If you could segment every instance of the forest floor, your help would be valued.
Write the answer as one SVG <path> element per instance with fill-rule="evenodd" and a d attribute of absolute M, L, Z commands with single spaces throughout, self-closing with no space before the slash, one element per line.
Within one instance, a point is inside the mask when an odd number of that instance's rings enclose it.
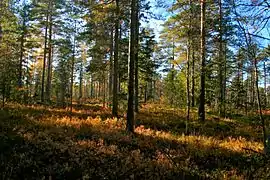
<path fill-rule="evenodd" d="M 220 119 L 215 115 L 208 113 L 206 122 L 202 123 L 196 120 L 195 112 L 191 112 L 191 120 L 189 124 L 189 135 L 184 135 L 185 129 L 185 110 L 166 108 L 157 104 L 148 104 L 144 105 L 137 117 L 137 127 L 134 134 L 130 134 L 125 131 L 125 118 L 115 119 L 111 118 L 110 111 L 98 105 L 87 105 L 75 107 L 72 115 L 64 109 L 39 106 L 29 106 L 13 104 L 9 104 L 0 111 L 0 179 L 120 179 L 249 179 L 270 179 L 270 161 L 261 154 L 263 149 L 262 136 L 259 120 L 256 116 L 236 116 L 232 118 Z M 269 115 L 265 115 L 266 120 L 270 120 Z"/>

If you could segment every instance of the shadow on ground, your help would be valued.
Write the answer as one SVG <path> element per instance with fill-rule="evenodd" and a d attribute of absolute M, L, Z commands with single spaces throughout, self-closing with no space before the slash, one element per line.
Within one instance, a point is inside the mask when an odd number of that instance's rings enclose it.
<path fill-rule="evenodd" d="M 73 112 L 70 112 L 69 109 L 64 110 L 58 107 L 51 108 L 44 106 L 43 107 L 39 106 L 28 106 L 20 107 L 18 110 L 18 107 L 5 107 L 4 110 L 16 115 L 21 118 L 26 115 L 28 116 L 37 118 L 52 117 L 52 116 L 60 118 L 67 117 L 71 117 L 78 118 L 83 120 L 89 118 L 87 117 L 91 117 L 94 118 L 98 116 L 103 120 L 107 119 L 108 118 L 112 118 L 111 112 L 107 110 L 105 111 L 101 106 L 95 105 L 90 105 L 92 106 L 86 105 L 74 105 L 73 110 Z M 35 108 L 38 107 L 40 108 Z"/>
<path fill-rule="evenodd" d="M 9 111 L 0 111 L 0 124 L 1 132 L 0 140 L 1 164 L 0 169 L 3 170 L 0 175 L 4 179 L 42 179 L 51 177 L 53 179 L 88 179 L 201 179 L 209 177 L 214 178 L 219 178 L 222 172 L 232 172 L 232 175 L 248 178 L 256 168 L 262 165 L 263 161 L 260 156 L 253 154 L 244 154 L 213 146 L 206 146 L 197 142 L 182 143 L 168 139 L 148 136 L 142 134 L 130 135 L 120 129 L 106 128 L 102 129 L 98 127 L 84 124 L 78 128 L 66 126 L 46 125 L 39 123 L 38 119 L 34 121 L 29 119 L 29 114 L 24 116 L 17 116 Z M 27 113 L 22 109 L 21 114 Z"/>
<path fill-rule="evenodd" d="M 201 122 L 193 118 L 188 122 L 189 135 L 190 134 L 207 136 L 211 137 L 212 136 L 218 139 L 223 139 L 228 137 L 237 138 L 241 137 L 253 141 L 262 142 L 262 133 L 258 117 L 252 117 L 247 123 L 247 117 L 237 117 L 231 120 L 225 119 L 220 119 L 212 115 L 207 115 L 209 116 L 205 122 Z M 161 131 L 165 131 L 177 134 L 185 133 L 186 129 L 186 119 L 185 114 L 179 114 L 172 112 L 159 112 L 143 111 L 139 113 L 137 120 L 137 125 L 143 125 L 147 128 L 149 128 Z M 266 119 L 270 117 L 265 117 Z"/>

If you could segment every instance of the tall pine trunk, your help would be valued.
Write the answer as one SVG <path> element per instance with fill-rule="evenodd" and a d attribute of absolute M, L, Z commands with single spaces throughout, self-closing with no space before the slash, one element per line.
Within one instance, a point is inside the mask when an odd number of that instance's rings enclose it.
<path fill-rule="evenodd" d="M 23 17 L 23 24 L 22 28 L 23 30 L 21 35 L 20 44 L 20 54 L 19 69 L 19 76 L 18 87 L 21 88 L 22 88 L 23 84 L 23 65 L 24 49 L 25 38 L 26 26 L 25 17 Z"/>
<path fill-rule="evenodd" d="M 79 104 L 82 104 L 83 92 L 83 69 L 82 71 L 83 67 L 83 63 L 81 60 L 80 66 L 79 81 Z"/>
<path fill-rule="evenodd" d="M 109 101 L 113 100 L 112 99 L 113 91 L 113 67 L 114 69 L 113 62 L 113 53 L 114 49 L 113 51 L 114 44 L 113 46 L 114 42 L 114 37 L 113 32 L 114 34 L 113 28 L 112 26 L 111 30 L 110 39 L 110 65 L 109 70 L 110 68 L 109 75 L 109 85 L 108 83 L 109 91 Z"/>
<path fill-rule="evenodd" d="M 270 153 L 270 149 L 269 148 L 270 142 L 267 142 L 267 133 L 265 125 L 265 120 L 262 113 L 261 99 L 260 97 L 259 84 L 258 71 L 257 60 L 255 56 L 254 58 L 255 78 L 255 82 L 257 94 L 258 107 L 259 111 L 260 119 L 262 126 L 263 134 L 263 138 L 264 150 L 266 154 Z"/>
<path fill-rule="evenodd" d="M 106 75 L 105 77 L 106 72 L 103 72 L 104 76 L 103 81 L 103 108 L 106 108 Z"/>
<path fill-rule="evenodd" d="M 205 70 L 206 72 L 205 67 L 206 66 L 205 59 L 206 50 L 205 45 L 205 18 L 206 4 L 205 0 L 201 0 L 201 75 L 200 94 L 199 111 L 198 110 L 199 118 L 201 121 L 205 121 Z"/>
<path fill-rule="evenodd" d="M 45 30 L 44 43 L 44 53 L 43 62 L 42 75 L 41 90 L 41 102 L 44 103 L 44 96 L 45 78 L 46 64 L 47 48 L 47 39 L 48 29 L 49 13 L 49 5 L 48 8 L 46 16 Z"/>
<path fill-rule="evenodd" d="M 175 79 L 175 68 L 174 64 L 175 56 L 175 41 L 173 37 L 173 41 L 172 54 L 172 63 L 171 70 L 172 74 L 171 78 L 172 88 L 172 92 L 175 93 L 175 81 L 174 83 Z M 172 97 L 174 96 L 170 97 L 170 104 L 173 105 L 174 105 L 174 97 Z"/>
<path fill-rule="evenodd" d="M 186 85 L 187 85 L 186 89 L 187 93 L 187 107 L 186 122 L 186 133 L 188 133 L 188 123 L 190 119 L 190 44 L 188 39 L 187 52 L 187 68 L 186 72 L 187 80 Z"/>
<path fill-rule="evenodd" d="M 219 115 L 222 117 L 224 117 L 225 113 L 223 112 L 225 111 L 224 106 L 224 79 L 223 75 L 224 71 L 224 66 L 223 49 L 223 34 L 222 23 L 223 19 L 222 14 L 222 0 L 219 0 Z"/>
<path fill-rule="evenodd" d="M 191 98 L 192 96 L 191 102 L 191 106 L 194 107 L 195 107 L 195 47 L 193 44 L 192 51 L 192 80 L 191 95 L 192 93 Z"/>
<path fill-rule="evenodd" d="M 227 98 L 226 90 L 227 82 L 227 55 L 226 57 L 227 51 L 227 42 L 225 42 L 224 45 L 224 71 L 223 86 L 223 99 L 224 97 L 223 101 L 224 100 L 223 106 L 224 110 L 223 108 L 224 112 L 224 117 L 226 117 L 227 107 L 226 108 Z"/>
<path fill-rule="evenodd" d="M 74 28 L 73 41 L 72 57 L 71 62 L 71 76 L 70 91 L 70 116 L 71 114 L 70 119 L 72 116 L 73 100 L 73 89 L 74 75 L 75 61 L 76 45 L 76 20 L 75 20 L 74 24 L 75 30 Z"/>
<path fill-rule="evenodd" d="M 138 71 L 139 73 L 138 60 L 139 44 L 139 0 L 137 0 L 136 9 L 136 14 L 135 31 L 135 60 L 134 58 L 135 62 L 135 112 L 138 113 L 139 111 L 139 79 L 138 74 L 139 76 Z"/>
<path fill-rule="evenodd" d="M 82 104 L 82 101 L 83 97 L 86 97 L 84 96 L 85 92 L 84 94 L 85 90 L 83 93 L 84 85 L 84 81 L 83 68 L 85 61 L 86 63 L 87 54 L 85 45 L 83 45 L 82 48 L 82 52 L 80 64 L 79 80 L 79 104 Z"/>
<path fill-rule="evenodd" d="M 264 88 L 265 100 L 264 104 L 265 102 L 265 107 L 267 107 L 268 103 L 267 98 L 268 94 L 267 93 L 267 77 L 266 68 L 266 64 L 265 60 L 263 65 L 264 75 Z"/>
<path fill-rule="evenodd" d="M 51 74 L 52 58 L 52 30 L 53 26 L 52 17 L 52 13 L 50 10 L 49 19 L 49 38 L 48 43 L 49 45 L 48 50 L 49 50 L 48 54 L 47 71 L 47 75 L 46 92 L 46 98 L 47 102 L 50 102 L 51 98 L 50 100 L 51 94 Z M 50 9 L 52 8 L 50 4 Z"/>
<path fill-rule="evenodd" d="M 251 85 L 250 87 L 251 99 L 250 101 L 252 110 L 255 110 L 256 108 L 255 96 L 255 92 L 254 88 L 256 83 L 255 84 L 255 79 L 256 81 L 254 66 L 255 68 L 254 62 L 252 62 L 251 75 Z"/>
<path fill-rule="evenodd" d="M 187 93 L 187 106 L 186 123 L 186 133 L 188 133 L 188 123 L 190 119 L 190 48 L 191 50 L 190 45 L 191 44 L 190 41 L 191 37 L 190 36 L 191 20 L 191 12 L 192 14 L 191 7 L 192 9 L 191 4 L 191 0 L 189 0 L 189 4 L 190 8 L 189 17 L 188 32 L 187 37 L 188 35 L 187 44 L 187 68 L 186 73 L 187 73 L 186 77 L 187 75 L 187 80 L 186 85 L 187 85 L 186 89 Z"/>
<path fill-rule="evenodd" d="M 127 120 L 127 125 L 126 127 L 128 132 L 134 132 L 134 103 L 134 65 L 136 50 L 136 13 L 137 5 L 136 7 L 137 0 L 132 0 L 131 3 L 131 16 L 130 35 L 130 47 L 129 68 L 129 72 L 128 91 L 128 101 Z"/>
<path fill-rule="evenodd" d="M 119 12 L 120 14 L 119 5 L 119 0 L 116 0 L 116 11 L 115 28 L 115 34 L 114 41 L 115 45 L 114 52 L 114 62 L 113 79 L 113 102 L 112 115 L 116 117 L 118 116 L 118 81 L 118 63 L 119 39 L 119 31 L 120 17 Z"/>

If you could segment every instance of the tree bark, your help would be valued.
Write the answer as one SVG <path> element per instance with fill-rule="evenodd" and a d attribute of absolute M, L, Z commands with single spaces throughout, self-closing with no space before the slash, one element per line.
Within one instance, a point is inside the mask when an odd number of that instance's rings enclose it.
<path fill-rule="evenodd" d="M 187 76 L 186 74 L 187 78 L 186 86 L 187 90 L 186 88 L 187 94 L 187 107 L 186 122 L 186 133 L 188 133 L 188 123 L 190 119 L 190 44 L 188 39 L 187 47 L 188 45 L 187 50 L 187 71 L 186 69 Z"/>
<path fill-rule="evenodd" d="M 49 5 L 48 8 L 46 16 L 45 34 L 44 39 L 44 54 L 42 74 L 42 80 L 41 95 L 41 102 L 44 103 L 44 94 L 45 78 L 45 73 L 46 63 L 47 47 L 47 40 L 48 28 L 49 12 Z"/>
<path fill-rule="evenodd" d="M 101 85 L 102 83 L 100 79 L 98 82 L 98 99 L 102 96 L 101 93 Z"/>
<path fill-rule="evenodd" d="M 186 88 L 187 94 L 187 106 L 186 123 L 186 135 L 188 132 L 188 123 L 190 119 L 190 43 L 191 45 L 190 41 L 190 37 L 191 21 L 191 12 L 192 14 L 191 7 L 192 9 L 191 4 L 191 0 L 189 0 L 189 4 L 190 8 L 189 17 L 188 32 L 187 39 L 188 37 L 187 42 L 187 71 L 186 69 L 187 76 L 186 74 L 187 78 L 186 86 L 187 90 Z"/>
<path fill-rule="evenodd" d="M 113 32 L 114 34 L 113 28 L 112 26 L 110 37 L 110 65 L 109 69 L 110 67 L 109 78 L 109 101 L 113 100 L 112 99 L 113 91 L 113 67 L 114 69 L 113 62 L 113 54 L 114 48 L 113 50 L 114 44 L 114 37 Z"/>
<path fill-rule="evenodd" d="M 80 65 L 80 69 L 79 80 L 79 104 L 83 103 L 82 102 L 83 92 L 83 70 L 82 72 L 83 67 L 83 63 L 81 61 Z"/>
<path fill-rule="evenodd" d="M 193 107 L 195 107 L 195 48 L 193 45 L 192 52 L 192 85 L 191 92 L 192 96 L 191 105 Z"/>
<path fill-rule="evenodd" d="M 172 64 L 171 69 L 172 75 L 171 79 L 172 85 L 172 94 L 175 93 L 175 82 L 174 84 L 175 78 L 175 73 L 174 75 L 175 71 L 174 61 L 175 59 L 175 41 L 173 37 L 173 41 L 172 54 Z M 170 98 L 170 104 L 173 105 L 174 103 L 174 98 L 172 95 Z"/>
<path fill-rule="evenodd" d="M 254 60 L 255 72 L 255 79 L 256 77 L 255 81 L 257 94 L 257 98 L 259 110 L 261 123 L 262 123 L 263 135 L 263 139 L 264 149 L 266 154 L 270 153 L 270 152 L 268 152 L 270 149 L 267 148 L 269 148 L 270 142 L 267 142 L 267 134 L 265 125 L 265 121 L 262 113 L 261 101 L 260 97 L 259 84 L 258 73 L 257 60 L 255 56 Z"/>
<path fill-rule="evenodd" d="M 47 76 L 46 93 L 46 98 L 47 102 L 50 102 L 51 90 L 51 74 L 52 58 L 52 30 L 53 26 L 52 18 L 52 14 L 51 10 L 50 11 L 49 16 L 49 38 L 48 42 L 49 46 L 48 49 L 49 47 L 48 51 L 49 50 L 48 54 L 47 71 Z M 51 8 L 51 3 L 49 3 L 49 4 L 50 10 L 52 7 Z"/>
<path fill-rule="evenodd" d="M 222 0 L 219 0 L 219 90 L 220 88 L 219 97 L 219 115 L 222 117 L 224 117 L 224 91 L 223 93 L 224 87 L 224 80 L 223 75 L 224 69 L 223 65 L 224 66 L 223 49 L 223 36 L 222 23 L 223 19 L 222 14 Z"/>
<path fill-rule="evenodd" d="M 119 116 L 118 115 L 118 80 L 118 60 L 119 42 L 119 31 L 120 17 L 119 12 L 120 14 L 119 5 L 119 0 L 116 0 L 116 12 L 115 29 L 115 34 L 114 41 L 115 45 L 114 54 L 114 63 L 113 80 L 113 102 L 112 115 L 115 117 Z"/>
<path fill-rule="evenodd" d="M 226 92 L 227 76 L 227 56 L 226 58 L 227 50 L 227 44 L 225 41 L 224 52 L 224 56 L 225 54 L 224 59 L 224 75 L 223 82 L 224 80 L 223 85 L 223 96 L 224 100 L 223 98 L 224 101 L 223 106 L 224 114 L 223 114 L 225 118 L 226 116 L 226 110 L 227 112 L 226 107 L 227 109 L 226 104 L 227 101 L 226 96 L 227 98 Z"/>
<path fill-rule="evenodd" d="M 106 83 L 105 72 L 103 72 L 104 76 L 103 81 L 103 108 L 107 107 L 106 106 Z"/>
<path fill-rule="evenodd" d="M 83 78 L 84 80 L 83 73 L 83 65 L 85 61 L 86 63 L 86 53 L 87 53 L 85 48 L 87 47 L 83 46 L 82 49 L 82 55 L 80 65 L 79 81 L 79 104 L 83 103 L 82 102 L 83 94 Z"/>
<path fill-rule="evenodd" d="M 134 65 L 136 50 L 135 45 L 136 47 L 136 13 L 137 5 L 136 7 L 137 0 L 132 0 L 131 3 L 131 16 L 130 35 L 130 49 L 129 68 L 129 73 L 128 92 L 128 101 L 127 120 L 127 125 L 126 127 L 128 132 L 134 132 L 134 89 Z"/>
<path fill-rule="evenodd" d="M 136 9 L 136 14 L 135 31 L 135 60 L 134 58 L 135 62 L 135 112 L 138 113 L 139 111 L 139 81 L 138 77 L 139 73 L 138 60 L 139 44 L 139 0 L 137 0 Z"/>
<path fill-rule="evenodd" d="M 90 79 L 91 77 L 90 88 L 90 97 L 93 98 L 94 98 L 94 86 L 93 79 L 93 75 L 91 75 Z"/>
<path fill-rule="evenodd" d="M 71 114 L 70 118 L 72 117 L 73 101 L 73 89 L 74 75 L 75 61 L 76 45 L 76 21 L 75 19 L 74 26 L 75 28 L 73 36 L 73 46 L 72 55 L 71 70 L 71 77 L 70 92 L 70 116 Z"/>
<path fill-rule="evenodd" d="M 265 106 L 266 108 L 268 103 L 267 100 L 267 95 L 268 97 L 267 90 L 267 78 L 266 67 L 266 63 L 264 60 L 263 70 L 264 68 L 264 87 L 265 101 Z"/>
<path fill-rule="evenodd" d="M 240 84 L 241 84 L 241 62 L 240 55 L 239 53 L 239 58 L 236 60 L 238 61 L 237 64 L 237 85 L 236 89 L 237 87 L 236 100 L 236 108 L 237 110 L 240 106 L 240 97 L 241 97 L 239 92 L 241 91 L 237 88 L 241 88 Z"/>
<path fill-rule="evenodd" d="M 206 5 L 205 0 L 201 0 L 201 75 L 200 100 L 199 108 L 198 115 L 199 113 L 199 118 L 201 121 L 205 121 L 205 55 L 206 51 L 205 44 L 205 17 Z"/>
<path fill-rule="evenodd" d="M 26 26 L 25 18 L 24 16 L 23 19 L 23 24 L 22 28 L 23 30 L 21 35 L 20 50 L 20 55 L 19 70 L 19 78 L 18 87 L 21 88 L 22 88 L 23 84 L 23 65 L 24 49 L 25 38 Z M 25 12 L 24 15 L 25 16 Z"/>
<path fill-rule="evenodd" d="M 255 82 L 255 75 L 254 66 L 255 68 L 254 62 L 252 62 L 251 77 L 251 88 L 250 86 L 251 90 L 250 88 L 251 94 L 251 100 L 250 102 L 253 110 L 257 109 L 253 107 L 256 105 L 255 98 L 255 93 L 254 89 L 255 85 L 254 80 Z"/>

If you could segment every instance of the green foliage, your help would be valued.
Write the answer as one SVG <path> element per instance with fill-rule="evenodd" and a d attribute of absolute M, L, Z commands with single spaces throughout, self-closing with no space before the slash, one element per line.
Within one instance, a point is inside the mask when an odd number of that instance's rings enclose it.
<path fill-rule="evenodd" d="M 150 81 L 153 77 L 155 72 L 158 67 L 157 61 L 156 63 L 154 58 L 153 60 L 153 56 L 157 42 L 154 40 L 155 36 L 153 30 L 154 29 L 150 29 L 147 28 L 143 29 L 140 35 L 139 58 L 138 65 L 139 63 L 139 70 L 141 77 L 144 81 Z"/>
<path fill-rule="evenodd" d="M 164 95 L 167 101 L 167 103 L 173 106 L 182 107 L 184 107 L 186 102 L 186 95 L 185 97 L 186 91 L 186 79 L 185 74 L 181 72 L 179 73 L 178 74 L 175 70 L 171 70 L 173 71 L 170 71 L 164 80 Z"/>
<path fill-rule="evenodd" d="M 18 25 L 18 20 L 16 16 L 14 14 L 12 10 L 8 5 L 7 1 L 3 1 L 2 4 L 0 11 L 1 18 L 0 19 L 1 32 L 0 43 L 0 69 L 1 67 L 0 76 L 0 95 L 1 93 L 3 99 L 15 99 L 17 91 L 16 92 L 15 88 L 17 85 L 17 72 L 18 74 L 16 63 L 17 65 L 18 60 L 19 48 L 19 42 L 16 40 L 20 37 L 19 36 L 17 29 L 19 28 Z"/>

